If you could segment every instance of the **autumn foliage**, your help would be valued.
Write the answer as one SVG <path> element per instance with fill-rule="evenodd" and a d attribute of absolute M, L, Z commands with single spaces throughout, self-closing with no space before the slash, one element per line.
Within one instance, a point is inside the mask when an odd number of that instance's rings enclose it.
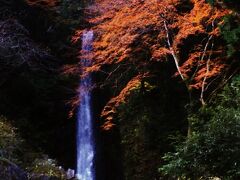
<path fill-rule="evenodd" d="M 176 0 L 171 1 L 167 0 L 150 0 L 146 1 L 140 0 L 119 0 L 117 1 L 106 0 L 100 1 L 86 9 L 86 14 L 90 14 L 89 21 L 95 33 L 94 52 L 93 57 L 94 61 L 92 66 L 86 69 L 87 73 L 94 73 L 106 76 L 106 80 L 102 82 L 103 86 L 107 84 L 112 87 L 116 88 L 118 93 L 111 99 L 102 112 L 102 116 L 106 121 L 104 128 L 109 129 L 113 126 L 112 115 L 119 103 L 124 101 L 124 95 L 127 95 L 126 91 L 132 87 L 134 83 L 139 83 L 144 76 L 147 72 L 149 76 L 159 74 L 151 70 L 156 64 L 160 65 L 164 62 L 173 63 L 173 58 L 167 39 L 167 32 L 169 36 L 169 41 L 177 57 L 181 73 L 184 78 L 189 90 L 198 93 L 210 92 L 213 88 L 227 72 L 230 62 L 227 58 L 226 51 L 219 27 L 223 22 L 223 17 L 231 12 L 221 7 L 213 7 L 204 0 L 189 0 L 184 1 Z M 78 30 L 73 38 L 74 43 L 79 41 L 82 31 Z M 172 78 L 179 78 L 179 73 L 174 66 L 173 69 Z M 125 86 L 118 86 L 118 81 L 122 81 Z M 168 33 L 164 27 L 164 22 L 167 25 Z M 121 80 L 121 75 L 126 78 Z"/>
<path fill-rule="evenodd" d="M 52 7 L 56 6 L 59 2 L 59 0 L 26 0 L 26 2 L 30 5 L 39 6 L 48 7 Z"/>

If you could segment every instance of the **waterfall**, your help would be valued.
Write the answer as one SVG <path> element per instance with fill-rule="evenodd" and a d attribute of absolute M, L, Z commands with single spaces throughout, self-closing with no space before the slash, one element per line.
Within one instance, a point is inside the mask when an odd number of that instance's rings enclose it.
<path fill-rule="evenodd" d="M 91 94 L 88 89 L 92 86 L 92 80 L 90 74 L 86 77 L 82 78 L 80 85 L 80 91 L 79 95 L 80 101 L 77 120 L 77 159 L 76 178 L 80 180 L 94 180 L 94 171 L 93 167 L 94 153 L 94 144 L 93 131 L 91 101 Z M 82 43 L 82 47 L 83 57 L 85 57 L 81 59 L 81 67 L 83 68 L 91 65 L 91 57 L 89 57 L 91 53 L 92 49 L 93 35 L 94 37 L 93 30 L 83 32 Z"/>

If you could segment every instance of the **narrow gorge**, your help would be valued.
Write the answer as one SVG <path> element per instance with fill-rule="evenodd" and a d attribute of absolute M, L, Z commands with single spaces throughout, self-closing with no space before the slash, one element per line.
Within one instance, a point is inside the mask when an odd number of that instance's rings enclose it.
<path fill-rule="evenodd" d="M 67 179 L 78 180 L 146 180 L 179 179 L 183 180 L 212 179 L 240 179 L 240 84 L 239 67 L 240 29 L 239 0 L 80 0 L 0 0 L 0 180 L 63 180 Z"/>

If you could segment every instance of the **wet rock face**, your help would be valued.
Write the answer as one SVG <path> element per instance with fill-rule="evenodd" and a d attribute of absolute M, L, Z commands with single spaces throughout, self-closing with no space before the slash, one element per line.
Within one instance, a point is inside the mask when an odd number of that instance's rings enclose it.
<path fill-rule="evenodd" d="M 6 160 L 1 160 L 0 158 L 0 179 L 5 180 L 25 180 L 29 179 L 27 177 L 27 173 L 25 172 L 16 165 Z"/>

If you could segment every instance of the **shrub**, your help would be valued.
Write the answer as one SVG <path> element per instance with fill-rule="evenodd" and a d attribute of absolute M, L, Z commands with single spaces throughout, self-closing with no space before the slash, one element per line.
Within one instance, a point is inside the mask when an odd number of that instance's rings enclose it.
<path fill-rule="evenodd" d="M 39 158 L 34 161 L 32 166 L 30 170 L 33 175 L 41 175 L 53 177 L 57 177 L 61 179 L 65 179 L 65 172 L 61 167 L 57 166 L 57 162 L 55 160 L 51 159 L 47 156 L 46 155 L 42 157 L 44 158 Z"/>
<path fill-rule="evenodd" d="M 224 17 L 224 24 L 220 26 L 221 33 L 223 37 L 227 44 L 227 51 L 228 57 L 231 57 L 237 50 L 238 45 L 239 47 L 240 33 L 240 26 L 236 17 L 232 15 L 229 15 Z"/>
<path fill-rule="evenodd" d="M 211 107 L 207 107 L 203 109 L 200 109 L 198 113 L 190 116 L 191 119 L 194 123 L 194 130 L 192 135 L 184 143 L 179 143 L 176 147 L 176 151 L 172 153 L 168 153 L 162 158 L 165 160 L 166 164 L 161 167 L 160 171 L 164 174 L 171 177 L 178 177 L 182 179 L 193 178 L 193 179 L 213 177 L 220 177 L 226 179 L 240 179 L 240 75 L 231 83 L 225 87 L 223 92 L 219 95 L 215 102 Z"/>
<path fill-rule="evenodd" d="M 0 158 L 4 158 L 16 163 L 19 163 L 20 159 L 19 156 L 22 152 L 21 151 L 23 143 L 23 140 L 17 135 L 16 130 L 7 120 L 4 116 L 0 116 Z"/>

